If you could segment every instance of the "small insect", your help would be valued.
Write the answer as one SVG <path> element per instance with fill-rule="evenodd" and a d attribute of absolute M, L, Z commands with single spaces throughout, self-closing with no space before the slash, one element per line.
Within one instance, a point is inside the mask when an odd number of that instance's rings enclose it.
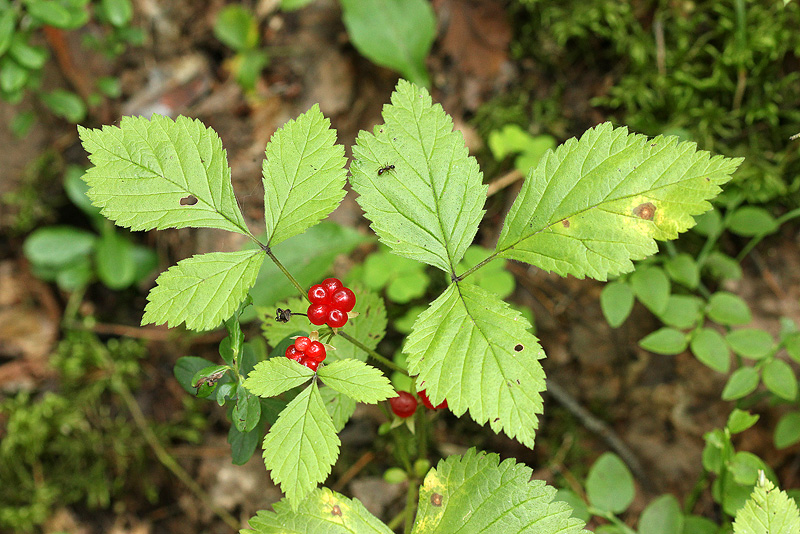
<path fill-rule="evenodd" d="M 204 385 L 210 386 L 214 386 L 218 380 L 222 378 L 227 371 L 227 369 L 223 369 L 215 372 L 207 376 L 200 378 L 194 386 L 198 392 L 200 387 Z"/>
<path fill-rule="evenodd" d="M 389 164 L 384 166 L 377 171 L 378 176 L 380 176 L 385 172 L 396 169 L 395 168 L 394 164 Z"/>

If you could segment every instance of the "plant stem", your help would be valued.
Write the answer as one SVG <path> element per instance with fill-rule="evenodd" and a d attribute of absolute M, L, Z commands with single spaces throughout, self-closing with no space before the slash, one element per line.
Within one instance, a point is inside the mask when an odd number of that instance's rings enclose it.
<path fill-rule="evenodd" d="M 759 234 L 753 237 L 736 257 L 737 262 L 741 262 L 762 239 L 774 232 L 767 232 L 765 233 Z M 800 216 L 800 208 L 796 208 L 788 212 L 775 220 L 775 226 L 776 230 L 784 223 Z"/>
<path fill-rule="evenodd" d="M 296 288 L 305 299 L 310 302 L 308 298 L 307 291 L 303 289 L 297 281 L 282 264 L 272 252 L 270 248 L 262 244 L 262 249 L 270 258 L 273 262 L 283 273 Z"/>
<path fill-rule="evenodd" d="M 386 358 L 368 347 L 345 332 L 339 331 L 337 334 L 367 353 L 374 359 L 378 361 L 393 370 L 404 374 L 408 377 L 408 371 L 399 366 L 392 361 Z"/>
<path fill-rule="evenodd" d="M 637 533 L 612 513 L 602 510 L 600 510 L 590 506 L 588 510 L 590 514 L 603 518 L 607 520 L 616 526 L 626 534 L 637 534 Z"/>
<path fill-rule="evenodd" d="M 497 252 L 495 252 L 479 263 L 458 276 L 454 277 L 453 281 L 458 282 L 462 280 L 497 257 Z"/>
<path fill-rule="evenodd" d="M 413 476 L 413 473 L 409 473 L 410 477 L 408 483 L 408 488 L 406 497 L 405 514 L 404 534 L 409 534 L 411 533 L 416 513 L 416 508 L 418 488 L 416 481 L 416 477 Z"/>
<path fill-rule="evenodd" d="M 225 510 L 214 504 L 202 488 L 178 463 L 165 449 L 153 432 L 130 389 L 121 379 L 115 379 L 114 382 L 117 390 L 146 441 L 150 445 L 158 460 L 182 482 L 186 485 L 191 492 L 228 525 L 235 530 L 239 530 L 241 526 L 238 520 Z M 103 351 L 104 364 L 112 371 L 113 376 L 117 376 L 114 363 L 107 354 Z"/>

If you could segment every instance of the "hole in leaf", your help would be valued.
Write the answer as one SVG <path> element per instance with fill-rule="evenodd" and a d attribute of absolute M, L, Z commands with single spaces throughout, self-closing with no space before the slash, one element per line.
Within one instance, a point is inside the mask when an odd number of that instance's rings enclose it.
<path fill-rule="evenodd" d="M 185 197 L 180 199 L 180 205 L 184 206 L 188 205 L 190 206 L 195 205 L 198 201 L 198 199 L 193 195 L 189 195 Z"/>
<path fill-rule="evenodd" d="M 514 351 L 519 352 L 521 352 L 523 349 L 524 351 L 524 346 L 522 344 L 518 344 L 514 346 Z"/>
<path fill-rule="evenodd" d="M 648 202 L 639 205 L 633 209 L 633 214 L 638 217 L 645 220 L 653 220 L 656 209 L 656 206 L 652 203 Z"/>
<path fill-rule="evenodd" d="M 441 494 L 437 493 L 433 493 L 430 498 L 432 505 L 438 507 L 442 505 L 442 502 L 443 498 Z"/>
<path fill-rule="evenodd" d="M 337 516 L 341 516 L 342 514 L 341 507 L 340 509 L 339 505 L 334 505 L 331 510 L 331 515 Z"/>

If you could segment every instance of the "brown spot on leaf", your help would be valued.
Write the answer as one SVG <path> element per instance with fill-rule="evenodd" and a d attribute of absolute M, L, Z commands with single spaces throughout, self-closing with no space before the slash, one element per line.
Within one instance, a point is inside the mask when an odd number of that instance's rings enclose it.
<path fill-rule="evenodd" d="M 190 206 L 195 205 L 198 201 L 198 199 L 193 195 L 189 195 L 185 197 L 180 199 L 180 205 L 184 206 L 188 205 Z"/>
<path fill-rule="evenodd" d="M 442 504 L 443 498 L 441 494 L 437 493 L 433 493 L 430 499 L 433 506 L 440 507 Z"/>
<path fill-rule="evenodd" d="M 521 352 L 523 349 L 524 351 L 524 346 L 522 344 L 518 344 L 514 346 L 514 351 L 519 352 Z"/>
<path fill-rule="evenodd" d="M 338 516 L 342 516 L 342 512 L 340 507 L 338 506 L 340 505 L 334 505 L 331 510 L 331 515 Z"/>
<path fill-rule="evenodd" d="M 561 222 L 563 227 L 565 228 L 569 228 L 570 227 L 570 223 L 568 219 L 563 219 Z"/>
<path fill-rule="evenodd" d="M 652 203 L 648 202 L 636 206 L 633 210 L 633 214 L 638 217 L 645 220 L 653 220 L 656 209 L 656 206 Z"/>

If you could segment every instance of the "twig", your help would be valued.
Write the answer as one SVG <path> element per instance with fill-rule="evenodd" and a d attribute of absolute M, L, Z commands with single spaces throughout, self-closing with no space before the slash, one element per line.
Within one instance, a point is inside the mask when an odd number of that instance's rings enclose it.
<path fill-rule="evenodd" d="M 646 474 L 637 457 L 614 431 L 604 422 L 588 411 L 583 406 L 552 379 L 547 379 L 547 392 L 560 404 L 576 417 L 590 431 L 601 437 L 612 450 L 617 453 L 628 466 L 633 474 L 647 490 L 653 493 L 657 493 L 657 489 L 652 481 Z"/>
<path fill-rule="evenodd" d="M 367 451 L 347 470 L 331 488 L 334 491 L 340 492 L 344 487 L 348 483 L 372 461 L 375 456 L 371 451 Z"/>
<path fill-rule="evenodd" d="M 487 190 L 487 197 L 490 197 L 506 187 L 525 177 L 519 170 L 513 170 L 490 183 Z"/>

